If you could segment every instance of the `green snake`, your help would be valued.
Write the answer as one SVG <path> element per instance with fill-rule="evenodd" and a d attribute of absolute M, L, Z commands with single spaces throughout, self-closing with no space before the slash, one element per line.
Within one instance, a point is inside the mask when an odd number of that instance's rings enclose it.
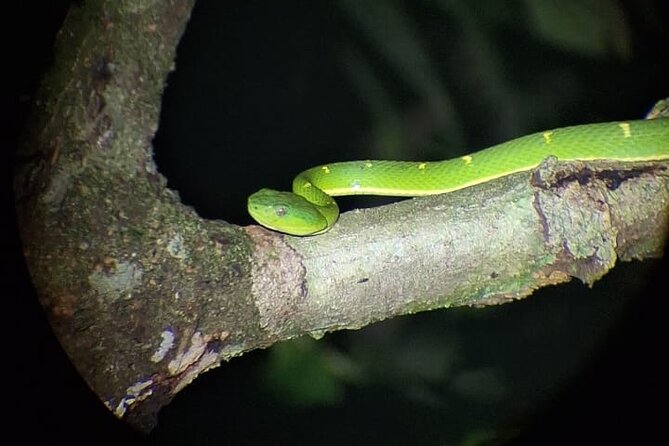
<path fill-rule="evenodd" d="M 293 235 L 303 236 L 320 234 L 329 230 L 339 218 L 339 208 L 332 196 L 357 195 L 377 195 L 411 197 L 446 193 L 512 174 L 533 169 L 551 155 L 562 161 L 582 160 L 649 161 L 669 159 L 669 117 L 651 119 L 578 125 L 530 134 L 468 155 L 443 161 L 423 162 L 376 160 L 340 162 L 318 166 L 298 174 L 293 181 L 293 192 L 284 192 L 267 189 L 261 189 L 248 197 L 248 211 L 256 221 L 267 228 Z"/>

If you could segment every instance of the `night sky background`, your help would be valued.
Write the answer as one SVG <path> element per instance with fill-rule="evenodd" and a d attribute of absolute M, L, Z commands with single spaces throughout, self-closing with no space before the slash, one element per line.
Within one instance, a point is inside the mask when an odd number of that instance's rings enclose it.
<path fill-rule="evenodd" d="M 86 386 L 60 348 L 39 305 L 22 257 L 14 215 L 11 180 L 14 151 L 41 75 L 50 66 L 53 41 L 71 1 L 21 2 L 15 74 L 14 132 L 5 132 L 5 213 L 3 239 L 6 326 L 4 366 L 9 369 L 6 437 L 15 431 L 23 442 L 48 436 L 49 441 L 106 444 L 451 444 L 630 442 L 643 443 L 666 433 L 666 373 L 667 260 L 620 264 L 591 290 L 577 282 L 542 290 L 522 301 L 492 308 L 440 310 L 391 320 L 354 332 L 334 333 L 317 342 L 305 338 L 261 352 L 252 352 L 200 377 L 161 412 L 157 429 L 143 437 L 114 418 Z M 261 187 L 288 188 L 294 174 L 317 163 L 364 158 L 444 159 L 535 131 L 572 124 L 641 117 L 656 100 L 669 96 L 667 62 L 669 58 L 669 13 L 665 1 L 470 1 L 280 2 L 200 0 L 196 5 L 165 92 L 160 127 L 154 141 L 158 166 L 172 188 L 203 217 L 250 225 L 245 209 L 246 196 Z M 346 199 L 343 209 L 379 204 L 380 200 Z"/>

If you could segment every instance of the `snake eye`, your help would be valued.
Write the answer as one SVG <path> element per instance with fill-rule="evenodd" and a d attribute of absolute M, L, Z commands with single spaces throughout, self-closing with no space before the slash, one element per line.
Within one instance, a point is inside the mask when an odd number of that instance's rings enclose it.
<path fill-rule="evenodd" d="M 288 212 L 285 206 L 280 206 L 275 209 L 275 212 L 278 217 L 282 217 L 286 215 Z"/>

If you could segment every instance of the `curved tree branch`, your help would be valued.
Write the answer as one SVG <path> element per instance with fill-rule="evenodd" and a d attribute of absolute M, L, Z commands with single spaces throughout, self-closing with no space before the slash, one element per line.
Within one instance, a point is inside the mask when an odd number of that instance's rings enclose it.
<path fill-rule="evenodd" d="M 153 427 L 158 410 L 199 374 L 244 352 L 308 333 L 317 337 L 328 331 L 357 328 L 392 316 L 448 306 L 497 304 L 526 296 L 539 287 L 568 281 L 575 276 L 590 284 L 611 269 L 617 260 L 661 256 L 669 224 L 669 163 L 558 163 L 550 159 L 533 172 L 517 174 L 454 193 L 406 201 L 394 205 L 344 214 L 332 232 L 312 238 L 286 237 L 255 226 L 243 228 L 218 221 L 206 221 L 180 202 L 153 165 L 151 140 L 158 123 L 161 91 L 173 63 L 176 46 L 188 19 L 193 0 L 137 3 L 97 0 L 72 10 L 59 34 L 55 67 L 44 81 L 30 130 L 20 149 L 15 188 L 25 254 L 39 296 L 60 341 L 79 371 L 111 411 L 144 431 Z"/>

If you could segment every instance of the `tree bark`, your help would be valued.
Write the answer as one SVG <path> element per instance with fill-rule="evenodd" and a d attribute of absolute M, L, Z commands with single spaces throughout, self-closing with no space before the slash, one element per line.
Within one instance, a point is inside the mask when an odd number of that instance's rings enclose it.
<path fill-rule="evenodd" d="M 38 294 L 58 338 L 80 373 L 109 409 L 141 430 L 151 430 L 158 410 L 201 373 L 247 351 L 307 333 L 317 337 L 329 331 L 358 328 L 394 316 L 450 306 L 499 304 L 530 295 L 537 288 L 579 278 L 590 285 L 621 260 L 661 257 L 669 225 L 669 163 L 559 163 L 550 158 L 533 172 L 520 173 L 446 195 L 404 201 L 393 205 L 345 213 L 332 231 L 316 237 L 298 238 L 280 235 L 256 226 L 245 227 L 203 219 L 182 203 L 153 165 L 151 140 L 158 124 L 161 94 L 194 1 L 132 2 L 96 0 L 72 9 L 58 37 L 54 67 L 44 80 L 29 129 L 20 148 L 15 183 L 18 216 L 26 259 Z"/>

